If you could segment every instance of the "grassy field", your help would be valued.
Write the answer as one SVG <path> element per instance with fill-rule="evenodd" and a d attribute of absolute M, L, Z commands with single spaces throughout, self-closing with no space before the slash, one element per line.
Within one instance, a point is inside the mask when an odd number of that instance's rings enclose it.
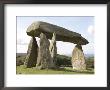
<path fill-rule="evenodd" d="M 78 71 L 74 70 L 73 69 L 71 65 L 71 57 L 66 56 L 62 55 L 57 55 L 57 66 L 59 66 L 59 68 L 57 69 L 40 70 L 36 69 L 36 67 L 31 68 L 27 68 L 23 65 L 25 60 L 25 55 L 18 55 L 16 59 L 16 73 L 19 74 L 94 74 L 94 58 L 92 57 L 86 58 L 87 70 L 82 71 Z"/>
<path fill-rule="evenodd" d="M 74 70 L 70 67 L 65 67 L 57 69 L 52 70 L 54 69 L 40 70 L 36 69 L 35 67 L 31 68 L 27 68 L 23 65 L 19 65 L 21 66 L 17 66 L 17 72 L 15 73 L 20 74 L 94 74 L 94 70 L 90 68 L 90 69 L 82 71 L 76 71 Z"/>

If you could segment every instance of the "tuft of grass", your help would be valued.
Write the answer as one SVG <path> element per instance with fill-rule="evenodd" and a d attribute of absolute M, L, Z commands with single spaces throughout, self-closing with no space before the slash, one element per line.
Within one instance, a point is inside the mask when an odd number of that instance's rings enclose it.
<path fill-rule="evenodd" d="M 39 70 L 35 68 L 37 67 L 30 68 L 26 68 L 24 65 L 24 63 L 26 56 L 25 54 L 17 54 L 16 61 L 16 73 L 19 74 L 94 74 L 94 57 L 90 57 L 86 58 L 87 70 L 80 71 L 74 70 L 73 69 L 71 63 L 71 57 L 65 56 L 66 55 L 61 55 L 57 54 L 57 62 L 56 63 L 58 67 L 61 67 L 57 69 L 49 69 Z"/>

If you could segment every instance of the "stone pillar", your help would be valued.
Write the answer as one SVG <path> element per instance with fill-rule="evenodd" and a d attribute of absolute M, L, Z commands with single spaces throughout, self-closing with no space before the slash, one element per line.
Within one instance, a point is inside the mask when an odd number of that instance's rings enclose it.
<path fill-rule="evenodd" d="M 56 33 L 53 33 L 53 36 L 51 41 L 50 46 L 49 48 L 52 60 L 52 61 L 54 64 L 54 66 L 56 66 L 56 62 L 57 58 L 56 59 L 57 53 L 56 40 Z"/>
<path fill-rule="evenodd" d="M 35 37 L 32 37 L 29 44 L 26 58 L 24 65 L 25 64 L 27 68 L 35 67 L 37 62 L 38 51 L 38 47 L 37 42 Z"/>
<path fill-rule="evenodd" d="M 51 61 L 51 57 L 49 49 L 50 43 L 48 39 L 46 38 L 45 34 L 41 33 L 40 36 L 40 44 L 38 56 L 37 61 L 37 67 L 36 65 L 37 69 L 47 69 L 52 68 L 53 64 Z"/>
<path fill-rule="evenodd" d="M 72 53 L 72 63 L 73 69 L 78 70 L 85 70 L 86 68 L 86 66 L 84 54 L 82 48 L 82 46 L 80 45 L 76 45 Z"/>

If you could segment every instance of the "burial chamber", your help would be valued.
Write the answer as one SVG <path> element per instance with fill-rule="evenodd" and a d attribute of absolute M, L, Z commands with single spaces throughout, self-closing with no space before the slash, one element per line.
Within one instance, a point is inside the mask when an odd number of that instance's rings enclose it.
<path fill-rule="evenodd" d="M 86 68 L 86 66 L 84 54 L 82 49 L 82 45 L 85 45 L 89 43 L 85 38 L 81 36 L 81 34 L 74 32 L 59 26 L 51 24 L 46 22 L 38 21 L 33 23 L 28 27 L 26 32 L 28 36 L 31 36 L 31 38 L 28 48 L 25 64 L 28 67 L 35 67 L 36 65 L 37 69 L 55 68 L 56 68 L 56 63 L 57 57 L 56 59 L 57 53 L 56 41 L 60 41 L 69 42 L 76 44 L 75 48 L 73 50 L 72 55 L 72 59 L 71 61 L 73 69 L 80 70 L 85 70 Z M 38 48 L 37 42 L 35 38 L 35 37 L 39 37 L 40 39 L 40 45 Z M 50 43 L 48 39 L 52 40 L 51 41 Z"/>
<path fill-rule="evenodd" d="M 40 37 L 40 34 L 43 33 L 45 34 L 48 39 L 51 39 L 54 32 L 56 33 L 56 41 L 60 41 L 69 42 L 80 45 L 85 45 L 89 43 L 85 38 L 81 36 L 81 34 L 74 32 L 59 26 L 48 23 L 46 22 L 39 21 L 32 23 L 27 29 L 26 34 L 27 32 L 27 35 L 36 37 Z"/>

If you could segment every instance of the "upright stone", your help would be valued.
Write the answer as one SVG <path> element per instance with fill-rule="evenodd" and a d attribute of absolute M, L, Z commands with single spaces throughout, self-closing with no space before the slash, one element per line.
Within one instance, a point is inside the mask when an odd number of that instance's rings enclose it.
<path fill-rule="evenodd" d="M 72 63 L 73 69 L 78 70 L 85 70 L 86 68 L 86 66 L 84 54 L 82 48 L 82 46 L 80 45 L 76 45 L 73 51 L 72 56 Z"/>
<path fill-rule="evenodd" d="M 57 58 L 56 60 L 57 53 L 56 40 L 56 33 L 54 31 L 53 35 L 50 45 L 49 49 L 50 51 L 51 56 L 53 64 L 54 64 L 55 67 L 56 63 Z"/>
<path fill-rule="evenodd" d="M 45 34 L 41 33 L 40 36 L 40 44 L 38 56 L 37 61 L 37 67 L 36 65 L 37 69 L 47 69 L 52 68 L 53 64 L 52 66 L 50 51 L 49 53 L 49 47 L 50 43 L 48 39 L 46 38 Z"/>
<path fill-rule="evenodd" d="M 32 37 L 29 44 L 26 58 L 24 65 L 25 64 L 27 68 L 35 67 L 37 62 L 38 51 L 38 47 L 37 42 L 35 37 Z"/>

